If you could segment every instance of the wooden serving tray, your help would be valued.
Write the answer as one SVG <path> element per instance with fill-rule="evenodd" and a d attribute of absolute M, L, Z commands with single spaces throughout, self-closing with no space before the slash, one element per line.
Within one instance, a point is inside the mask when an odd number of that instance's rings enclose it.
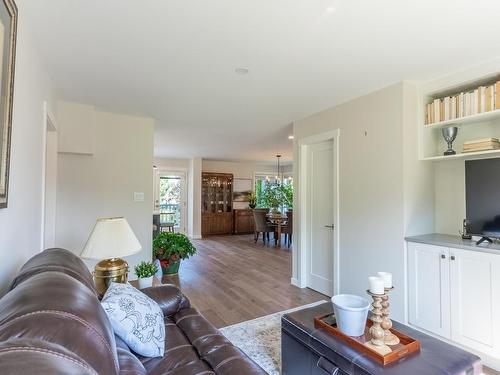
<path fill-rule="evenodd" d="M 394 329 L 389 330 L 400 339 L 400 344 L 389 346 L 393 351 L 385 355 L 382 355 L 364 344 L 371 339 L 370 335 L 368 331 L 372 324 L 371 320 L 367 320 L 364 335 L 357 337 L 348 336 L 340 331 L 337 327 L 334 313 L 314 318 L 315 328 L 319 329 L 321 328 L 325 330 L 329 333 L 341 339 L 348 345 L 358 351 L 367 355 L 384 366 L 392 363 L 400 359 L 420 350 L 420 343 L 419 341 L 400 332 Z"/>

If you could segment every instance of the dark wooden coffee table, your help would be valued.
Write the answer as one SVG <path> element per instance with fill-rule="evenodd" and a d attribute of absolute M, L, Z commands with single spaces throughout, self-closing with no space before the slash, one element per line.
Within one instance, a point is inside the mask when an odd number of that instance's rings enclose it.
<path fill-rule="evenodd" d="M 348 346 L 339 338 L 314 327 L 314 317 L 322 316 L 333 312 L 332 304 L 328 302 L 317 306 L 287 314 L 282 317 L 282 375 L 289 375 L 395 375 L 478 375 L 482 373 L 481 359 L 475 355 L 427 335 L 397 322 L 393 322 L 395 329 L 419 340 L 421 347 L 420 352 L 413 354 L 385 367 L 373 360 L 365 354 L 358 352 Z"/>

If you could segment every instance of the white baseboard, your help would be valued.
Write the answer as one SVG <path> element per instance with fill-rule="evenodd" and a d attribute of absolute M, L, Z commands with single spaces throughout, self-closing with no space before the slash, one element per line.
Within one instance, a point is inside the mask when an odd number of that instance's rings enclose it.
<path fill-rule="evenodd" d="M 299 283 L 297 279 L 293 277 L 292 276 L 290 283 L 291 281 L 291 285 L 293 285 L 297 287 L 302 288 Z"/>
<path fill-rule="evenodd" d="M 202 236 L 200 235 L 191 235 L 190 238 L 194 240 L 198 240 L 202 239 Z"/>

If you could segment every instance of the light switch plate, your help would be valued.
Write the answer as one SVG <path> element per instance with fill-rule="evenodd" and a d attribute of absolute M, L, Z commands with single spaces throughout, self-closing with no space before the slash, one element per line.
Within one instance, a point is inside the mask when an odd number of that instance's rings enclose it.
<path fill-rule="evenodd" d="M 134 202 L 143 202 L 144 200 L 144 192 L 134 192 Z"/>

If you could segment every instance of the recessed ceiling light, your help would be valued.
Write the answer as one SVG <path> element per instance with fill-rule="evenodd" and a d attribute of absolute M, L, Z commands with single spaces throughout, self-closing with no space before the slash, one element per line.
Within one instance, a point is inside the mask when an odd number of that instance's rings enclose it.
<path fill-rule="evenodd" d="M 293 140 L 294 139 L 294 135 L 289 135 L 288 138 L 289 140 Z"/>
<path fill-rule="evenodd" d="M 327 13 L 331 13 L 335 12 L 336 8 L 332 5 L 331 5 L 327 7 L 326 10 Z"/>
<path fill-rule="evenodd" d="M 235 69 L 235 73 L 240 75 L 244 75 L 249 73 L 249 69 L 247 68 L 241 67 L 239 67 Z"/>

